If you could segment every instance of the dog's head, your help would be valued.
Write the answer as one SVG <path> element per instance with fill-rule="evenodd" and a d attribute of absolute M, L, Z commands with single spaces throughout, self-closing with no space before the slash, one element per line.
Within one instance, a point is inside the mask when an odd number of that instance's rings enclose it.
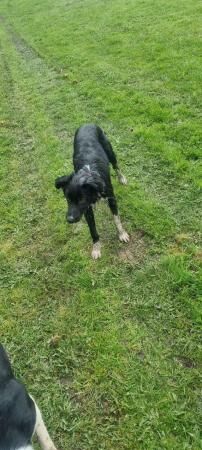
<path fill-rule="evenodd" d="M 79 221 L 83 215 L 91 205 L 96 203 L 96 202 L 104 193 L 104 188 L 105 186 L 103 181 L 98 173 L 89 169 L 84 167 L 85 168 L 80 169 L 77 173 L 73 173 L 68 176 L 63 176 L 56 179 L 55 183 L 55 187 L 58 189 L 62 188 L 66 199 L 68 203 L 68 209 L 66 217 L 69 223 L 74 223 Z"/>

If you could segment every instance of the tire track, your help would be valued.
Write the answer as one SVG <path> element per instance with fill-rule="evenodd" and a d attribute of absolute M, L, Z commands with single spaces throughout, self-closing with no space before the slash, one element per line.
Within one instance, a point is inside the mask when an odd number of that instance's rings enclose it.
<path fill-rule="evenodd" d="M 0 50 L 2 61 L 2 75 L 4 82 L 5 89 L 4 94 L 7 100 L 8 107 L 10 119 L 11 119 L 11 123 L 9 127 L 11 133 L 14 137 L 15 140 L 19 142 L 20 146 L 20 152 L 24 153 L 25 148 L 29 146 L 29 150 L 32 149 L 34 143 L 32 138 L 25 128 L 21 119 L 21 110 L 18 103 L 17 99 L 16 90 L 16 86 L 12 74 L 9 64 L 7 56 L 5 52 L 1 43 L 0 44 Z M 2 18 L 1 16 L 0 20 L 1 22 Z"/>
<path fill-rule="evenodd" d="M 63 79 L 63 70 L 57 70 L 48 64 L 37 50 L 27 42 L 25 38 L 20 35 L 13 27 L 12 25 L 7 23 L 5 17 L 1 15 L 0 17 L 0 21 L 12 44 L 16 51 L 26 63 L 28 72 L 29 71 L 37 77 L 37 89 L 40 94 L 43 95 L 45 112 L 51 121 L 54 132 L 63 146 L 67 144 L 67 139 L 72 137 L 70 133 L 68 133 L 67 124 L 63 119 L 62 114 L 57 114 L 57 119 L 52 112 L 53 106 L 47 94 L 50 91 L 55 91 L 58 98 L 60 91 L 66 84 L 67 87 L 67 81 Z"/>
<path fill-rule="evenodd" d="M 0 16 L 0 22 L 4 27 L 5 31 L 8 33 L 11 38 L 13 44 L 17 51 L 22 54 L 23 57 L 28 61 L 32 60 L 36 65 L 37 66 L 44 69 L 45 70 L 50 69 L 46 63 L 44 61 L 38 51 L 31 46 L 13 27 L 12 25 L 7 23 L 5 17 L 1 15 Z M 55 76 L 57 72 L 52 69 L 51 71 Z"/>
<path fill-rule="evenodd" d="M 37 160 L 35 156 L 36 142 L 36 138 L 32 130 L 27 127 L 24 105 L 20 102 L 19 87 L 12 73 L 12 66 L 9 62 L 9 54 L 6 50 L 6 46 L 1 43 L 0 48 L 2 67 L 2 76 L 4 88 L 4 94 L 6 101 L 8 112 L 8 122 L 7 127 L 8 131 L 8 135 L 11 139 L 10 152 L 12 152 L 8 161 L 7 175 L 11 189 L 18 205 L 18 208 L 14 222 L 12 222 L 12 231 L 17 247 L 22 245 L 21 239 L 26 242 L 27 249 L 31 241 L 35 239 L 37 232 L 35 224 L 32 230 L 32 236 L 30 236 L 30 226 L 40 220 L 42 206 L 45 207 L 45 200 L 38 188 L 40 181 L 40 176 L 37 165 Z M 6 215 L 5 220 L 9 222 L 9 211 Z M 31 207 L 32 203 L 34 203 L 34 208 Z M 2 16 L 0 21 L 2 24 Z"/>

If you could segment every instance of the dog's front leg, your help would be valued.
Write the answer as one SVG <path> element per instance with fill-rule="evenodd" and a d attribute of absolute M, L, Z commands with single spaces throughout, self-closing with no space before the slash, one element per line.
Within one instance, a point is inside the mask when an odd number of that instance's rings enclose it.
<path fill-rule="evenodd" d="M 101 247 L 99 239 L 99 236 L 97 232 L 95 222 L 94 215 L 92 207 L 89 207 L 86 213 L 85 212 L 85 217 L 90 230 L 90 232 L 93 242 L 93 247 L 92 252 L 91 254 L 93 259 L 97 259 L 101 257 Z"/>
<path fill-rule="evenodd" d="M 38 439 L 42 449 L 45 450 L 57 450 L 52 440 L 51 439 L 47 429 L 43 420 L 42 415 L 33 397 L 31 397 L 34 402 L 35 406 L 36 414 L 36 423 L 34 432 L 36 433 Z"/>
<path fill-rule="evenodd" d="M 124 229 L 121 222 L 120 218 L 118 214 L 118 209 L 116 200 L 115 196 L 110 196 L 108 199 L 108 203 L 111 211 L 113 215 L 115 224 L 117 228 L 119 235 L 119 240 L 122 242 L 129 242 L 129 236 L 127 232 Z"/>

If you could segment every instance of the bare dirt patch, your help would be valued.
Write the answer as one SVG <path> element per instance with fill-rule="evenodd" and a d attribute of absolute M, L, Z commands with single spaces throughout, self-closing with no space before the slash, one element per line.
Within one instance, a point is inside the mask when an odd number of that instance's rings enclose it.
<path fill-rule="evenodd" d="M 196 366 L 196 362 L 193 360 L 185 356 L 178 356 L 176 359 L 183 367 L 188 368 L 195 368 Z"/>
<path fill-rule="evenodd" d="M 128 263 L 132 265 L 136 265 L 138 266 L 145 260 L 148 255 L 149 249 L 149 245 L 148 241 L 144 235 L 144 232 L 141 230 L 136 230 L 134 233 L 130 234 L 130 241 L 127 247 L 121 248 L 118 253 L 118 256 L 121 261 L 125 263 Z"/>

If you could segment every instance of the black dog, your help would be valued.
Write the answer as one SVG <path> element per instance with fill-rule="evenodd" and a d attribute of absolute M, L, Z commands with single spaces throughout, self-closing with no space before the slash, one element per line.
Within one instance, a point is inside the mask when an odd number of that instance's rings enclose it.
<path fill-rule="evenodd" d="M 43 450 L 56 450 L 43 421 L 40 411 L 32 397 L 27 392 L 24 386 L 18 381 L 16 379 L 12 371 L 8 357 L 2 345 L 0 343 L 0 450 L 33 450 L 31 443 L 32 436 L 36 432 L 39 441 Z"/>
<path fill-rule="evenodd" d="M 119 239 L 124 242 L 129 242 L 129 235 L 124 231 L 119 217 L 116 199 L 114 194 L 110 176 L 109 163 L 111 163 L 118 176 L 119 181 L 123 184 L 127 183 L 126 179 L 121 173 L 118 167 L 116 156 L 109 141 L 100 127 L 93 124 L 81 126 L 76 132 L 74 139 L 74 147 L 73 162 L 75 172 L 67 176 L 63 176 L 56 179 L 55 184 L 57 189 L 62 188 L 68 203 L 67 221 L 70 223 L 78 222 L 84 213 L 93 241 L 92 257 L 97 260 L 101 255 L 99 237 L 96 228 L 92 206 L 102 197 L 107 198 L 109 206 L 112 212 L 119 235 Z"/>

